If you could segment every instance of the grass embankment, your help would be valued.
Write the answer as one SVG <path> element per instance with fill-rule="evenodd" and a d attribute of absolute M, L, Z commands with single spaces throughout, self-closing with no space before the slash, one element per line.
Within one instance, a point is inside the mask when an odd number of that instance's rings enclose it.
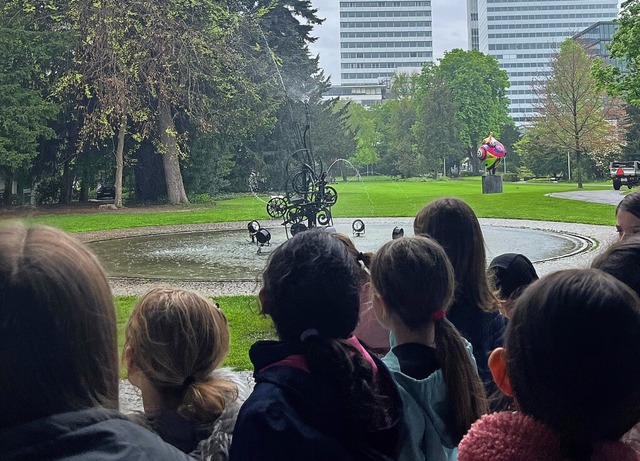
<path fill-rule="evenodd" d="M 334 184 L 339 194 L 339 199 L 333 210 L 334 217 L 403 217 L 414 216 L 421 207 L 432 199 L 444 196 L 455 196 L 467 201 L 479 217 L 544 220 L 610 225 L 614 223 L 613 207 L 609 205 L 582 202 L 546 197 L 547 193 L 574 191 L 578 190 L 574 184 L 504 183 L 504 194 L 482 195 L 481 190 L 481 177 L 445 181 L 400 181 L 373 179 Z M 264 203 L 250 196 L 218 201 L 214 205 L 155 209 L 151 206 L 138 210 L 131 208 L 121 211 L 104 211 L 39 215 L 25 218 L 29 222 L 46 224 L 72 232 L 94 231 L 135 227 L 236 221 L 261 220 L 268 219 Z M 612 187 L 607 183 L 585 185 L 585 189 L 608 189 Z"/>
<path fill-rule="evenodd" d="M 219 297 L 215 298 L 224 312 L 229 324 L 231 349 L 223 365 L 241 370 L 248 370 L 252 368 L 248 355 L 249 348 L 256 341 L 262 339 L 275 339 L 275 333 L 269 319 L 259 314 L 259 309 L 256 298 L 252 296 L 232 296 L 230 297 Z M 136 303 L 139 298 L 132 296 L 120 296 L 115 298 L 118 327 L 118 349 L 121 354 L 124 342 L 124 332 L 127 320 Z M 121 365 L 121 376 L 126 378 L 126 369 Z"/>

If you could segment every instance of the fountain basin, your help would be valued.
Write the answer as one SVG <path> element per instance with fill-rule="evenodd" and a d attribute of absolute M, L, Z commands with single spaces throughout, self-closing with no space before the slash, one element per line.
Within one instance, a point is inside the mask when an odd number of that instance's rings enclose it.
<path fill-rule="evenodd" d="M 220 230 L 201 232 L 177 233 L 113 239 L 89 243 L 111 276 L 122 278 L 166 279 L 200 281 L 253 281 L 258 279 L 264 267 L 268 254 L 278 245 L 287 240 L 283 227 L 275 225 L 268 228 L 272 236 L 271 245 L 260 248 L 250 242 L 249 235 L 245 227 L 234 230 Z M 498 225 L 482 225 L 486 242 L 488 262 L 500 253 L 513 252 L 525 254 L 535 263 L 574 255 L 588 249 L 592 243 L 589 239 L 573 234 Z M 335 229 L 350 236 L 360 251 L 375 251 L 391 238 L 392 229 L 396 226 L 402 227 L 407 235 L 413 235 L 411 218 L 379 218 L 363 219 L 366 227 L 364 235 L 354 237 L 351 226 L 352 219 L 335 219 Z"/>

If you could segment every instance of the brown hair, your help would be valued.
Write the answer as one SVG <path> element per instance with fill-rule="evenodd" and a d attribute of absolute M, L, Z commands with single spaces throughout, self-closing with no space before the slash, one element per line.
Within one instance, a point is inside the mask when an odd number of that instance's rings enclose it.
<path fill-rule="evenodd" d="M 453 299 L 454 287 L 453 269 L 442 247 L 432 239 L 419 236 L 413 238 L 403 237 L 386 243 L 377 253 L 373 261 L 371 274 L 373 286 L 382 297 L 389 310 L 394 314 L 411 330 L 416 331 L 432 323 L 432 315 L 439 310 L 447 311 Z M 460 441 L 473 422 L 489 410 L 483 387 L 471 357 L 459 332 L 445 317 L 434 322 L 435 332 L 436 356 L 442 369 L 450 400 L 450 430 L 456 441 Z"/>
<path fill-rule="evenodd" d="M 618 241 L 614 243 L 592 261 L 591 267 L 599 269 L 610 274 L 627 285 L 640 296 L 640 234 L 637 234 L 623 240 Z"/>
<path fill-rule="evenodd" d="M 456 300 L 463 296 L 483 310 L 488 311 L 496 311 L 499 306 L 499 301 L 494 292 L 491 280 L 487 274 L 485 244 L 479 222 L 475 214 L 468 204 L 457 198 L 450 197 L 435 200 L 426 205 L 417 215 L 414 221 L 414 233 L 418 235 L 429 236 L 437 241 L 444 249 L 454 269 L 456 285 Z"/>
<path fill-rule="evenodd" d="M 39 418 L 59 413 L 101 406 L 118 409 L 118 371 L 116 319 L 112 296 L 106 276 L 96 257 L 87 247 L 61 231 L 45 226 L 29 227 L 16 223 L 0 228 L 0 352 L 0 428 L 12 427 Z"/>
<path fill-rule="evenodd" d="M 616 208 L 615 214 L 617 215 L 619 211 L 625 211 L 630 213 L 636 217 L 640 219 L 640 191 L 634 191 L 623 198 L 619 203 Z"/>
<path fill-rule="evenodd" d="M 335 232 L 335 233 L 328 234 L 337 239 L 343 243 L 349 252 L 359 264 L 361 269 L 359 276 L 359 280 L 361 286 L 368 282 L 370 278 L 369 272 L 374 254 L 375 253 L 369 252 L 363 253 L 358 250 L 352 240 L 345 234 Z"/>
<path fill-rule="evenodd" d="M 229 332 L 226 318 L 220 309 L 210 300 L 194 292 L 161 287 L 152 289 L 143 296 L 134 309 L 126 327 L 124 348 L 130 347 L 132 361 L 161 395 L 167 404 L 175 407 L 178 414 L 188 420 L 202 422 L 215 421 L 227 404 L 237 398 L 238 392 L 236 385 L 229 381 L 212 377 L 211 373 L 222 364 L 229 351 Z"/>

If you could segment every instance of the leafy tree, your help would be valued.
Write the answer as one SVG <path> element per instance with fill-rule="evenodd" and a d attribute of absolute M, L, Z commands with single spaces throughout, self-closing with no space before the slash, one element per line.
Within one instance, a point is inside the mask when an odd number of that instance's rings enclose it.
<path fill-rule="evenodd" d="M 617 22 L 618 28 L 610 45 L 610 57 L 623 63 L 626 68 L 624 72 L 615 65 L 606 66 L 600 61 L 596 62 L 594 68 L 595 76 L 611 96 L 620 97 L 631 105 L 640 106 L 640 74 L 639 70 L 640 62 L 640 0 L 627 0 L 622 3 L 621 11 Z"/>
<path fill-rule="evenodd" d="M 349 103 L 347 107 L 349 116 L 348 123 L 351 130 L 355 134 L 356 140 L 356 146 L 355 153 L 351 160 L 354 165 L 359 168 L 374 164 L 379 160 L 376 149 L 380 138 L 380 133 L 376 130 L 376 126 L 374 118 L 374 113 L 361 105 L 356 103 Z"/>
<path fill-rule="evenodd" d="M 452 94 L 453 101 L 457 107 L 455 116 L 460 125 L 460 136 L 467 150 L 467 154 L 475 172 L 478 172 L 478 162 L 476 154 L 479 142 L 491 132 L 498 138 L 500 134 L 500 129 L 509 122 L 508 111 L 508 100 L 506 96 L 506 90 L 509 86 L 507 72 L 499 68 L 497 60 L 493 57 L 475 50 L 471 51 L 464 51 L 459 48 L 446 53 L 440 62 L 436 72 L 447 85 Z"/>
<path fill-rule="evenodd" d="M 431 67 L 427 66 L 421 75 L 418 84 L 417 112 L 416 123 L 411 127 L 416 140 L 416 146 L 428 167 L 435 175 L 440 168 L 441 160 L 452 167 L 465 155 L 465 146 L 460 135 L 461 125 L 456 117 L 457 107 L 451 90 L 441 75 L 434 75 Z"/>
<path fill-rule="evenodd" d="M 576 162 L 576 172 L 578 187 L 583 188 L 581 156 L 589 152 L 608 151 L 610 146 L 615 144 L 615 133 L 612 124 L 608 122 L 617 106 L 610 100 L 605 99 L 604 91 L 599 89 L 596 81 L 591 74 L 591 59 L 580 45 L 571 39 L 567 39 L 561 44 L 559 53 L 551 61 L 551 74 L 547 81 L 534 86 L 534 94 L 538 99 L 538 115 L 534 119 L 534 126 L 539 135 L 538 141 L 549 148 L 574 153 Z"/>

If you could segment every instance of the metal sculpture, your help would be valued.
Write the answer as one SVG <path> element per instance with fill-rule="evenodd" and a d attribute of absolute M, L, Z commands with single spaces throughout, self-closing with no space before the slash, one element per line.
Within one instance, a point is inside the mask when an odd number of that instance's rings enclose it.
<path fill-rule="evenodd" d="M 483 162 L 489 175 L 495 175 L 496 168 L 501 160 L 506 156 L 506 149 L 502 143 L 501 143 L 493 137 L 493 133 L 490 133 L 488 137 L 483 140 L 482 144 L 478 150 L 477 153 L 479 160 Z"/>
<path fill-rule="evenodd" d="M 331 211 L 331 207 L 337 202 L 338 194 L 334 187 L 328 186 L 327 175 L 322 166 L 322 162 L 314 159 L 310 141 L 310 129 L 308 108 L 305 104 L 307 110 L 306 114 L 307 122 L 304 132 L 300 136 L 303 147 L 293 152 L 286 165 L 286 172 L 285 193 L 271 198 L 266 205 L 266 211 L 273 219 L 283 219 L 282 225 L 284 225 L 288 235 L 289 228 L 295 227 L 296 233 L 302 229 L 302 224 L 306 229 L 321 226 L 329 226 L 333 223 Z"/>

